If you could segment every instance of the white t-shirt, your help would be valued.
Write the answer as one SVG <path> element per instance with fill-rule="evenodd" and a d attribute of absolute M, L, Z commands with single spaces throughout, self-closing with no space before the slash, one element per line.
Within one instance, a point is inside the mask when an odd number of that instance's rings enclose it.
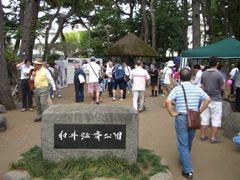
<path fill-rule="evenodd" d="M 194 81 L 191 82 L 192 84 L 197 86 L 200 87 L 201 87 L 201 82 L 202 70 L 198 70 L 197 74 L 196 72 L 196 76 L 194 80 Z"/>
<path fill-rule="evenodd" d="M 128 66 L 127 65 L 124 69 L 125 73 L 126 76 L 130 76 L 131 72 L 131 68 Z"/>
<path fill-rule="evenodd" d="M 30 71 L 30 70 L 34 68 L 34 67 L 30 65 L 29 67 L 26 67 L 24 63 L 23 65 L 22 65 L 17 69 L 20 70 L 21 77 L 20 78 L 21 80 L 26 79 L 28 79 L 28 74 Z"/>
<path fill-rule="evenodd" d="M 87 70 L 88 64 L 83 64 L 82 67 L 82 69 L 85 73 Z"/>
<path fill-rule="evenodd" d="M 150 79 L 150 77 L 147 71 L 141 67 L 139 66 L 137 67 L 131 71 L 130 78 L 131 79 L 133 79 L 133 84 L 132 88 L 133 92 L 134 90 L 139 91 L 145 91 L 146 84 L 146 80 Z"/>
<path fill-rule="evenodd" d="M 106 71 L 106 73 L 108 77 L 112 77 L 112 71 L 113 67 L 110 68 L 109 66 Z M 111 82 L 113 80 L 110 78 L 108 78 L 108 82 Z"/>
<path fill-rule="evenodd" d="M 238 71 L 238 68 L 236 67 L 232 69 L 230 73 L 231 78 L 230 76 L 231 80 L 232 79 L 237 71 Z"/>
<path fill-rule="evenodd" d="M 94 62 L 92 62 L 88 64 L 87 70 L 89 73 L 89 83 L 93 83 L 98 82 L 99 74 L 101 71 L 101 69 L 99 65 Z"/>
<path fill-rule="evenodd" d="M 171 83 L 169 77 L 169 75 L 172 75 L 172 69 L 169 67 L 165 67 L 163 71 L 164 80 L 164 84 L 170 84 Z"/>

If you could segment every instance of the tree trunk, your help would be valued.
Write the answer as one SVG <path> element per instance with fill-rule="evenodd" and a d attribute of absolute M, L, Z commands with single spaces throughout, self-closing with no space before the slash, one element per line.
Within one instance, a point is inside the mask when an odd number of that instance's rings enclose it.
<path fill-rule="evenodd" d="M 201 37 L 200 32 L 200 0 L 192 0 L 192 20 L 193 24 L 192 22 L 193 35 L 192 40 L 193 38 L 193 48 L 201 47 L 200 46 Z M 193 67 L 196 63 L 197 65 L 197 61 L 198 60 L 194 59 L 191 64 L 191 67 L 193 75 L 195 75 L 195 72 Z"/>
<path fill-rule="evenodd" d="M 152 22 L 152 47 L 155 51 L 156 49 L 156 27 L 155 16 L 153 10 L 154 0 L 151 0 L 150 7 L 150 11 Z"/>
<path fill-rule="evenodd" d="M 211 3 L 211 0 L 206 0 L 207 15 L 206 15 L 209 27 L 210 36 L 214 36 L 215 32 L 214 34 L 214 28 L 212 18 L 212 12 L 211 5 L 212 7 Z"/>
<path fill-rule="evenodd" d="M 142 7 L 142 11 L 144 26 L 144 40 L 147 44 L 148 42 L 149 30 L 147 17 L 146 10 L 146 0 L 142 0 L 142 4 L 141 7 L 142 5 L 141 9 Z"/>
<path fill-rule="evenodd" d="M 200 0 L 192 0 L 192 12 L 193 10 L 192 16 L 193 14 L 192 19 L 193 35 L 193 48 L 201 47 L 200 46 L 200 42 L 201 38 L 200 33 L 200 9 L 199 11 L 200 7 Z"/>
<path fill-rule="evenodd" d="M 107 48 L 110 48 L 110 41 L 109 36 L 110 34 L 107 26 L 105 26 L 106 36 L 107 44 Z"/>
<path fill-rule="evenodd" d="M 23 24 L 24 16 L 24 12 L 25 6 L 24 8 L 25 1 L 21 1 L 19 7 L 20 5 L 20 12 L 19 27 L 19 31 L 20 31 L 17 37 L 16 36 L 16 41 L 14 47 L 14 53 L 16 54 L 19 50 L 20 43 L 22 35 L 22 33 L 20 29 L 21 26 L 22 28 Z"/>
<path fill-rule="evenodd" d="M 188 35 L 187 37 L 188 33 L 188 24 L 189 26 L 188 17 L 188 4 L 187 0 L 182 0 L 183 7 L 184 17 L 184 22 L 183 33 L 184 49 L 184 50 L 188 50 Z"/>
<path fill-rule="evenodd" d="M 2 25 L 4 21 L 4 17 L 2 1 L 0 1 L 0 25 L 1 23 L 0 30 L 0 77 L 1 75 L 0 82 L 0 104 L 2 104 L 4 105 L 6 109 L 14 109 L 15 107 L 13 99 L 11 95 L 11 91 L 9 83 L 7 70 L 7 66 L 5 58 L 5 53 L 4 40 L 3 31 L 3 27 Z"/>
<path fill-rule="evenodd" d="M 59 6 L 56 12 L 49 21 L 48 25 L 46 29 L 45 41 L 45 45 L 43 57 L 43 61 L 46 61 L 46 56 L 48 48 L 48 44 L 49 32 L 52 26 L 52 24 L 54 20 L 59 14 L 59 12 L 61 8 L 61 6 Z"/>
<path fill-rule="evenodd" d="M 50 54 L 51 50 L 59 36 L 63 28 L 63 26 L 67 18 L 71 16 L 74 12 L 75 8 L 73 6 L 71 9 L 67 14 L 68 15 L 63 16 L 60 20 L 60 22 L 59 22 L 57 31 L 55 35 L 48 46 L 48 48 L 44 50 L 47 51 L 44 53 L 46 53 L 45 55 L 46 57 Z"/>
<path fill-rule="evenodd" d="M 40 0 L 34 0 L 32 6 L 32 17 L 31 32 L 30 40 L 29 51 L 29 56 L 30 60 L 32 60 L 33 54 L 33 50 L 35 42 L 36 36 L 37 25 L 38 19 L 38 14 L 40 7 Z"/>
<path fill-rule="evenodd" d="M 61 36 L 62 42 L 64 55 L 65 59 L 68 58 L 68 52 L 66 43 L 66 39 L 62 30 L 60 34 Z M 72 57 L 72 53 L 71 56 L 69 57 Z"/>
<path fill-rule="evenodd" d="M 228 20 L 227 15 L 225 11 L 225 7 L 226 3 L 225 5 L 225 0 L 221 0 L 221 7 L 220 7 L 223 19 L 224 25 L 224 33 L 226 38 L 228 35 Z"/>

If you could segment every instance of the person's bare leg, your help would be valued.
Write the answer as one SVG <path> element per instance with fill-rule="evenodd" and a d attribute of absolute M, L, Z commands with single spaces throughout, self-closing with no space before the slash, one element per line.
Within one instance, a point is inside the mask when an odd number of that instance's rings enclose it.
<path fill-rule="evenodd" d="M 205 134 L 206 128 L 208 126 L 202 125 L 201 126 L 201 138 L 205 138 Z"/>
<path fill-rule="evenodd" d="M 123 90 L 120 90 L 120 97 L 123 98 Z"/>
<path fill-rule="evenodd" d="M 211 140 L 216 140 L 216 135 L 218 128 L 219 127 L 216 127 L 212 126 L 212 129 Z"/>
<path fill-rule="evenodd" d="M 99 102 L 99 92 L 96 92 L 96 102 Z"/>
<path fill-rule="evenodd" d="M 93 104 L 93 93 L 90 93 L 90 99 Z"/>
<path fill-rule="evenodd" d="M 114 98 L 116 94 L 116 90 L 114 88 L 112 91 L 113 95 Z"/>

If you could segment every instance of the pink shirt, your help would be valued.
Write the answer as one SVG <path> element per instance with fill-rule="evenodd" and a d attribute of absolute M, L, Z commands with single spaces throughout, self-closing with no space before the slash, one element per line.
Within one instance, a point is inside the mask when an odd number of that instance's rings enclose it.
<path fill-rule="evenodd" d="M 179 79 L 179 74 L 180 73 L 176 72 L 174 74 L 174 79 Z"/>
<path fill-rule="evenodd" d="M 131 71 L 130 78 L 131 79 L 133 79 L 133 83 L 132 90 L 139 91 L 145 91 L 146 84 L 146 80 L 150 79 L 150 77 L 146 70 L 139 66 L 137 67 Z"/>

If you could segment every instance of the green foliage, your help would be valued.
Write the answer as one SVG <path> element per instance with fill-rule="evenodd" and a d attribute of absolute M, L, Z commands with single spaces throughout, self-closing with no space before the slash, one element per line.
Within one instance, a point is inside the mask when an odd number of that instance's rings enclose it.
<path fill-rule="evenodd" d="M 61 162 L 57 163 L 48 161 L 42 158 L 42 152 L 40 147 L 36 146 L 25 153 L 21 155 L 24 157 L 17 162 L 9 164 L 12 170 L 25 170 L 29 172 L 32 177 L 40 177 L 46 179 L 60 179 L 64 178 L 81 179 L 87 180 L 96 177 L 105 177 L 118 178 L 122 180 L 130 180 L 134 179 L 141 180 L 148 180 L 150 176 L 158 172 L 165 172 L 168 167 L 160 165 L 160 157 L 152 153 L 152 151 L 144 149 L 138 149 L 138 158 L 137 163 L 129 164 L 127 160 L 109 155 L 107 156 L 103 156 L 95 160 L 89 158 L 71 159 L 65 160 Z M 147 169 L 152 169 L 149 173 Z"/>
<path fill-rule="evenodd" d="M 165 58 L 165 54 L 168 49 L 170 48 L 173 53 L 173 51 L 180 52 L 184 48 L 183 45 L 183 27 L 184 23 L 183 18 L 183 13 L 181 9 L 178 5 L 176 0 L 166 1 L 168 0 L 164 0 L 160 2 L 155 6 L 156 10 L 155 12 L 156 20 L 156 44 L 158 52 L 161 56 L 161 57 Z"/>
<path fill-rule="evenodd" d="M 62 56 L 58 54 L 49 54 L 51 55 L 47 56 L 47 62 L 51 62 L 52 63 L 56 60 L 57 60 Z"/>

